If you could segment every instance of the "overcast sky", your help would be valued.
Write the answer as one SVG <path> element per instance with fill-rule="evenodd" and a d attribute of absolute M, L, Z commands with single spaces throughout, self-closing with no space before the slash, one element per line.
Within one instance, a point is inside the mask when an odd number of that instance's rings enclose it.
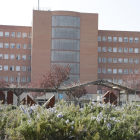
<path fill-rule="evenodd" d="M 40 0 L 40 7 L 47 7 L 51 8 L 52 11 L 57 10 L 62 10 L 73 11 L 91 13 L 98 13 L 99 19 L 98 17 L 99 25 L 99 30 L 114 30 L 135 31 L 140 31 L 140 0 Z M 37 7 L 38 5 L 38 0 L 0 0 L 0 24 L 3 25 L 16 25 L 27 26 L 31 26 L 32 14 L 33 7 Z"/>

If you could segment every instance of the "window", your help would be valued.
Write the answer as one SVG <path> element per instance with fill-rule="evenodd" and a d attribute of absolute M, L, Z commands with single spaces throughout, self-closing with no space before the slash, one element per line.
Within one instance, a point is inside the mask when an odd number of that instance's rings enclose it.
<path fill-rule="evenodd" d="M 124 74 L 128 74 L 128 69 L 124 69 Z"/>
<path fill-rule="evenodd" d="M 129 53 L 133 53 L 133 48 L 129 48 Z"/>
<path fill-rule="evenodd" d="M 0 48 L 3 48 L 3 43 L 0 43 Z"/>
<path fill-rule="evenodd" d="M 119 42 L 123 42 L 123 38 L 121 37 L 119 37 Z"/>
<path fill-rule="evenodd" d="M 8 54 L 4 54 L 4 59 L 9 59 L 9 55 Z"/>
<path fill-rule="evenodd" d="M 12 82 L 14 82 L 14 77 L 10 77 L 9 81 Z"/>
<path fill-rule="evenodd" d="M 15 32 L 11 32 L 11 37 L 15 37 Z"/>
<path fill-rule="evenodd" d="M 27 38 L 27 33 L 22 33 L 22 37 L 25 38 Z"/>
<path fill-rule="evenodd" d="M 31 38 L 31 33 L 28 33 L 28 38 Z"/>
<path fill-rule="evenodd" d="M 11 43 L 11 47 L 12 49 L 15 48 L 15 44 L 13 43 Z"/>
<path fill-rule="evenodd" d="M 112 52 L 112 48 L 110 47 L 108 47 L 108 52 Z"/>
<path fill-rule="evenodd" d="M 117 63 L 117 58 L 113 58 L 113 63 Z"/>
<path fill-rule="evenodd" d="M 22 60 L 26 60 L 26 55 L 22 55 Z"/>
<path fill-rule="evenodd" d="M 0 54 L 0 60 L 3 59 L 3 54 Z"/>
<path fill-rule="evenodd" d="M 28 55 L 28 60 L 31 60 L 31 55 Z M 99 61 L 99 60 L 98 59 L 98 61 Z"/>
<path fill-rule="evenodd" d="M 31 44 L 28 44 L 28 49 L 31 49 Z"/>
<path fill-rule="evenodd" d="M 16 77 L 16 82 L 20 82 L 20 77 Z"/>
<path fill-rule="evenodd" d="M 31 71 L 31 66 L 28 66 L 28 71 Z"/>
<path fill-rule="evenodd" d="M 5 76 L 4 79 L 5 82 L 8 82 L 8 77 Z"/>
<path fill-rule="evenodd" d="M 133 49 L 135 50 L 135 53 L 138 53 L 139 52 L 138 48 Z"/>
<path fill-rule="evenodd" d="M 26 49 L 27 48 L 27 44 L 23 44 L 23 47 L 21 48 Z"/>
<path fill-rule="evenodd" d="M 128 42 L 128 37 L 124 37 L 124 42 Z"/>
<path fill-rule="evenodd" d="M 21 32 L 17 32 L 17 37 L 20 38 L 21 38 Z"/>
<path fill-rule="evenodd" d="M 106 47 L 102 47 L 102 52 L 106 52 Z"/>
<path fill-rule="evenodd" d="M 102 73 L 106 73 L 106 68 L 103 68 L 102 71 Z"/>
<path fill-rule="evenodd" d="M 112 63 L 112 58 L 108 58 L 108 63 Z"/>
<path fill-rule="evenodd" d="M 129 40 L 129 42 L 133 42 L 133 37 L 130 37 Z"/>
<path fill-rule="evenodd" d="M 112 82 L 112 80 L 111 79 L 107 79 L 108 82 Z"/>
<path fill-rule="evenodd" d="M 98 68 L 98 73 L 101 73 L 101 68 Z"/>
<path fill-rule="evenodd" d="M 135 42 L 139 42 L 139 38 L 135 38 Z"/>
<path fill-rule="evenodd" d="M 8 71 L 8 65 L 4 65 L 4 71 Z"/>
<path fill-rule="evenodd" d="M 26 82 L 26 77 L 22 77 L 21 80 L 21 82 Z"/>
<path fill-rule="evenodd" d="M 130 58 L 129 61 L 129 63 L 133 63 L 133 58 Z"/>
<path fill-rule="evenodd" d="M 135 64 L 138 64 L 139 62 L 139 60 L 137 59 L 135 59 Z"/>
<path fill-rule="evenodd" d="M 5 37 L 9 37 L 9 32 L 5 32 Z"/>
<path fill-rule="evenodd" d="M 115 46 L 113 49 L 113 52 L 117 52 L 117 48 Z"/>
<path fill-rule="evenodd" d="M 117 69 L 113 69 L 113 74 L 117 74 Z"/>
<path fill-rule="evenodd" d="M 101 52 L 101 47 L 98 47 L 98 52 Z"/>
<path fill-rule="evenodd" d="M 122 48 L 120 48 L 119 47 L 118 52 L 122 53 Z"/>
<path fill-rule="evenodd" d="M 97 93 L 100 94 L 101 94 L 101 90 L 98 90 Z"/>
<path fill-rule="evenodd" d="M 14 71 L 14 66 L 10 66 L 10 71 Z"/>
<path fill-rule="evenodd" d="M 117 63 L 122 63 L 122 58 L 119 58 L 118 60 L 119 62 Z"/>
<path fill-rule="evenodd" d="M 118 82 L 120 84 L 122 84 L 122 79 L 119 79 Z"/>
<path fill-rule="evenodd" d="M 98 41 L 101 41 L 101 36 L 98 36 Z"/>
<path fill-rule="evenodd" d="M 117 79 L 113 79 L 113 83 L 117 83 Z"/>
<path fill-rule="evenodd" d="M 136 75 L 137 73 L 138 75 L 138 70 L 134 70 Z"/>
<path fill-rule="evenodd" d="M 122 69 L 118 69 L 118 74 L 122 74 Z"/>
<path fill-rule="evenodd" d="M 101 62 L 101 58 L 99 56 L 98 58 L 98 62 L 100 63 Z M 28 60 L 29 60 L 29 59 L 28 58 Z"/>
<path fill-rule="evenodd" d="M 112 42 L 112 37 L 108 37 L 108 42 Z"/>
<path fill-rule="evenodd" d="M 2 65 L 0 65 L 0 71 L 2 71 Z"/>
<path fill-rule="evenodd" d="M 108 74 L 111 74 L 112 73 L 112 69 L 108 69 Z"/>
<path fill-rule="evenodd" d="M 129 69 L 129 74 L 133 74 L 133 69 Z"/>
<path fill-rule="evenodd" d="M 14 60 L 15 59 L 15 55 L 13 54 L 11 54 L 10 57 L 11 60 Z"/>
<path fill-rule="evenodd" d="M 27 77 L 27 82 L 31 82 L 31 77 Z"/>
<path fill-rule="evenodd" d="M 20 55 L 16 55 L 16 60 L 20 60 Z"/>
<path fill-rule="evenodd" d="M 4 32 L 0 31 L 0 37 L 3 37 L 3 33 Z"/>
<path fill-rule="evenodd" d="M 113 37 L 113 42 L 117 42 L 117 37 Z"/>
<path fill-rule="evenodd" d="M 22 71 L 26 71 L 26 66 L 22 66 Z"/>
<path fill-rule="evenodd" d="M 128 48 L 124 48 L 124 53 L 128 53 Z"/>
<path fill-rule="evenodd" d="M 21 48 L 21 44 L 17 44 L 17 49 L 20 49 Z"/>
<path fill-rule="evenodd" d="M 106 58 L 102 58 L 102 62 L 105 63 L 106 63 Z"/>
<path fill-rule="evenodd" d="M 106 41 L 106 36 L 103 36 L 103 40 L 101 41 Z"/>
<path fill-rule="evenodd" d="M 5 43 L 5 48 L 9 48 L 9 43 Z"/>
<path fill-rule="evenodd" d="M 20 71 L 20 66 L 16 66 L 16 71 Z"/>
<path fill-rule="evenodd" d="M 124 58 L 124 63 L 128 63 L 128 59 L 126 58 Z"/>

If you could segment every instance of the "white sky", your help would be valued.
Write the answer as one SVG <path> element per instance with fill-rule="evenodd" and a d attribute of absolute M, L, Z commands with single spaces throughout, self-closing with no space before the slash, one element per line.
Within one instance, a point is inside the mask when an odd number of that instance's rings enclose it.
<path fill-rule="evenodd" d="M 99 15 L 99 22 L 98 27 L 99 25 L 99 30 L 114 30 L 135 31 L 140 31 L 140 0 L 40 0 L 40 7 L 50 7 L 52 11 L 57 10 L 77 11 L 77 12 L 98 13 Z M 38 0 L 0 0 L 0 24 L 3 25 L 16 25 L 27 26 L 31 26 L 32 15 L 32 11 L 33 7 L 37 7 L 38 5 Z"/>

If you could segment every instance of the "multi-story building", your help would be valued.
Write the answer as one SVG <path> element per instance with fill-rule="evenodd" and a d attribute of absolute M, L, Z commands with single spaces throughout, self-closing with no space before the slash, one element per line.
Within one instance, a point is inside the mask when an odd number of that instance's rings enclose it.
<path fill-rule="evenodd" d="M 46 11 L 34 10 L 33 12 L 32 27 L 10 26 L 0 25 L 0 77 L 5 79 L 6 82 L 15 84 L 19 84 L 24 85 L 41 77 L 45 71 L 49 70 L 53 63 L 58 63 L 64 66 L 68 64 L 71 68 L 70 77 L 70 81 L 95 81 L 99 79 L 108 79 L 111 81 L 122 83 L 122 75 L 126 75 L 132 72 L 132 69 L 139 68 L 139 44 L 140 32 L 114 31 L 106 31 L 98 30 L 98 14 L 88 13 L 83 13 L 64 11 Z M 102 87 L 92 86 L 87 88 L 88 92 L 88 99 L 95 97 L 98 89 L 101 94 Z"/>

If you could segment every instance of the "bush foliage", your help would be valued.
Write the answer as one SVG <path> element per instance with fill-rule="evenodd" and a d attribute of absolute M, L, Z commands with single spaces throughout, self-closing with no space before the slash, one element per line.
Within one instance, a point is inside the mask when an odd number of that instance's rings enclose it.
<path fill-rule="evenodd" d="M 0 105 L 0 133 L 1 139 L 12 140 L 53 140 L 58 139 L 60 140 L 64 138 L 67 139 L 87 140 L 138 140 L 140 137 L 140 107 L 135 105 L 136 104 L 128 105 L 129 104 L 119 107 L 113 106 L 109 104 L 101 104 L 98 102 L 96 103 L 91 101 L 90 103 L 85 105 L 84 108 L 81 108 L 72 104 L 69 107 L 66 102 L 62 101 L 60 103 L 55 105 L 55 107 L 47 109 L 37 105 L 29 107 L 30 106 L 21 105 L 18 107 L 14 107 L 10 105 Z"/>

